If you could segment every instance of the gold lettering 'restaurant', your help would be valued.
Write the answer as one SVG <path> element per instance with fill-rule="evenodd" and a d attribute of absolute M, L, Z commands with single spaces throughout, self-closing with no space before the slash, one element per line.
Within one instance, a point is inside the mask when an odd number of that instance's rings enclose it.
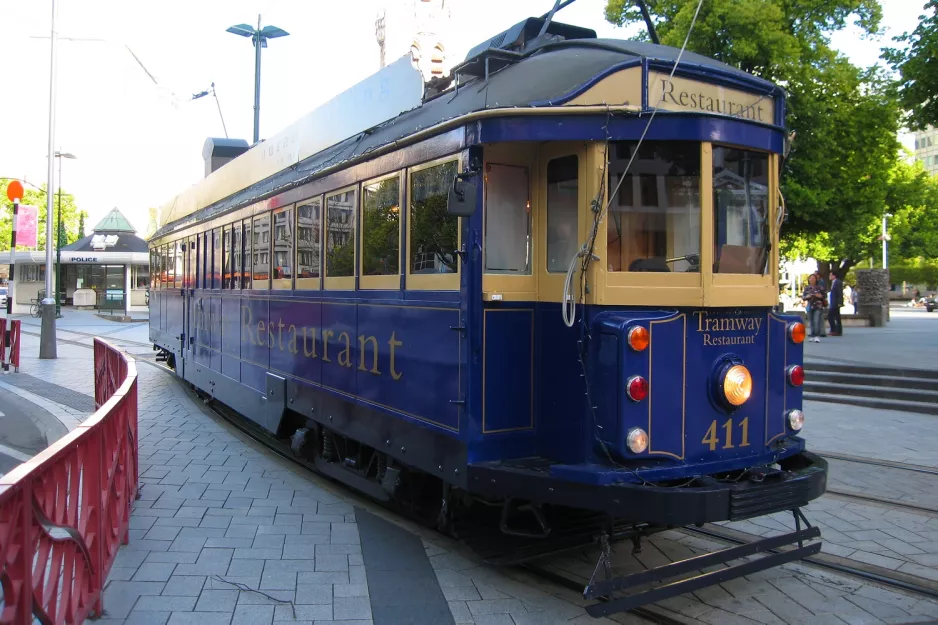
<path fill-rule="evenodd" d="M 262 319 L 254 320 L 251 310 L 248 306 L 241 306 L 241 341 L 253 345 L 291 354 L 295 358 L 319 359 L 320 355 L 317 346 L 320 336 L 322 346 L 321 361 L 327 363 L 335 363 L 340 367 L 351 368 L 356 364 L 359 371 L 366 371 L 377 376 L 383 376 L 379 363 L 378 337 L 373 336 L 357 335 L 359 350 L 357 363 L 353 363 L 352 345 L 357 343 L 348 332 L 342 331 L 337 334 L 334 330 L 303 326 L 298 328 L 293 324 L 287 324 L 281 319 Z M 397 368 L 398 363 L 396 349 L 405 345 L 393 330 L 387 342 L 389 349 L 386 370 L 394 381 L 400 380 L 404 373 Z M 300 341 L 302 349 L 296 344 Z M 198 322 L 203 323 L 201 316 Z M 332 350 L 330 358 L 330 345 Z"/>
<path fill-rule="evenodd" d="M 669 78 L 667 73 L 649 72 L 648 106 L 658 105 L 662 110 L 700 112 L 750 120 L 770 124 L 775 124 L 775 104 L 772 96 L 752 93 L 679 77 Z"/>

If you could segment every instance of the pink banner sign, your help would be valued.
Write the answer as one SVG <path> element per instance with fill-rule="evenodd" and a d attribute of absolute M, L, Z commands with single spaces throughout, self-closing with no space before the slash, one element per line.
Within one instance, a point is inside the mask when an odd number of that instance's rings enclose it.
<path fill-rule="evenodd" d="M 38 207 L 27 205 L 20 205 L 18 209 L 17 218 L 16 245 L 34 248 L 38 246 Z"/>

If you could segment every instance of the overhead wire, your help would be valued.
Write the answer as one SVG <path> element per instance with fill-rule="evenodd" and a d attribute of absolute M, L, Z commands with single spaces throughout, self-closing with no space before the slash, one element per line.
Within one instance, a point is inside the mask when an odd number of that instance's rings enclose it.
<path fill-rule="evenodd" d="M 580 263 L 580 297 L 584 298 L 588 292 L 587 273 L 591 262 L 599 259 L 594 250 L 600 224 L 609 210 L 637 155 L 659 108 L 664 98 L 665 88 L 656 103 L 633 152 L 615 188 L 609 195 L 605 204 L 602 199 L 608 173 L 610 142 L 608 128 L 610 114 L 607 113 L 605 150 L 604 154 L 602 177 L 599 190 L 592 203 L 594 214 L 593 226 L 589 238 L 571 260 L 564 282 L 561 305 L 563 321 L 567 327 L 573 327 L 575 322 L 577 298 L 573 292 L 573 277 Z M 649 483 L 632 468 L 615 461 L 601 435 L 602 428 L 599 424 L 589 382 L 589 372 L 585 360 L 586 343 L 591 339 L 585 315 L 581 315 L 581 337 L 578 343 L 577 353 L 585 388 L 586 399 L 592 418 L 594 429 L 594 437 L 606 458 L 614 466 L 627 470 L 643 484 Z M 682 46 L 676 58 L 668 79 L 668 84 L 672 81 L 691 36 L 704 0 L 699 0 Z"/>

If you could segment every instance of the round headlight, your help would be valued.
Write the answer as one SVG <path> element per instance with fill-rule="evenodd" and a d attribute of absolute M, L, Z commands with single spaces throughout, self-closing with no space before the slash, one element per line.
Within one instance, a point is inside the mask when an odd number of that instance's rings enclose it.
<path fill-rule="evenodd" d="M 723 392 L 727 402 L 733 406 L 739 406 L 745 403 L 751 395 L 752 389 L 752 381 L 751 374 L 745 366 L 741 365 L 734 365 L 727 370 L 723 380 Z"/>
<path fill-rule="evenodd" d="M 642 453 L 648 448 L 648 436 L 646 432 L 640 428 L 633 428 L 628 432 L 627 439 L 627 445 L 630 451 L 634 453 Z"/>
<path fill-rule="evenodd" d="M 791 409 L 787 414 L 789 426 L 795 431 L 799 431 L 802 429 L 805 417 L 804 413 L 800 410 L 796 409 Z"/>

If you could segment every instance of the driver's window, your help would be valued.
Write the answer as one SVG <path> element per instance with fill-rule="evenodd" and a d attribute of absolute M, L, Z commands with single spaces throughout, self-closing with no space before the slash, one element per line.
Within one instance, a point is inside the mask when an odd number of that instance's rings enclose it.
<path fill-rule="evenodd" d="M 610 192 L 618 190 L 613 197 L 609 208 L 607 228 L 607 271 L 699 272 L 700 244 L 700 145 L 692 142 L 645 141 L 639 149 L 636 141 L 614 142 L 610 147 L 610 171 L 608 184 Z"/>
<path fill-rule="evenodd" d="M 485 272 L 510 275 L 531 275 L 532 227 L 528 169 L 522 166 L 493 164 L 486 164 L 484 185 L 485 191 Z"/>

